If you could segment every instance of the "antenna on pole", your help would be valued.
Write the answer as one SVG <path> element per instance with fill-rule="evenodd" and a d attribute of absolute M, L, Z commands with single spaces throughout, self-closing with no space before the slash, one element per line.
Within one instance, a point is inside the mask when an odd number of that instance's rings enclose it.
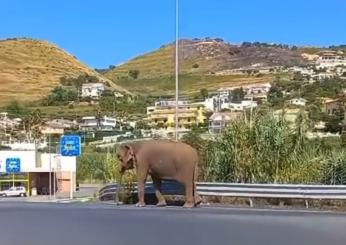
<path fill-rule="evenodd" d="M 175 89 L 176 87 L 175 96 L 175 140 L 178 141 L 178 84 L 179 80 L 178 79 L 179 71 L 178 67 L 179 63 L 178 58 L 179 58 L 178 53 L 178 49 L 179 47 L 178 42 L 179 34 L 178 30 L 179 20 L 179 0 L 175 0 L 176 6 L 175 13 L 176 11 L 175 22 L 175 66 Z"/>

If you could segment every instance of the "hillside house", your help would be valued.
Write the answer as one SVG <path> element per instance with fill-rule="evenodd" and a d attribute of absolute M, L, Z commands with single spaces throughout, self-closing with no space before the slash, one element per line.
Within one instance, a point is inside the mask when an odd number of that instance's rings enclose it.
<path fill-rule="evenodd" d="M 321 110 L 329 115 L 336 115 L 342 111 L 343 109 L 343 104 L 341 100 L 339 99 L 323 98 L 322 101 L 323 106 Z"/>
<path fill-rule="evenodd" d="M 288 104 L 300 106 L 305 106 L 307 102 L 307 100 L 303 98 L 295 98 L 290 100 L 289 99 Z"/>
<path fill-rule="evenodd" d="M 204 102 L 203 102 L 205 107 L 207 111 L 213 111 L 211 112 L 219 111 L 227 105 L 228 105 L 230 101 L 230 97 L 228 94 L 227 96 L 223 95 L 214 95 L 214 96 L 210 98 L 206 98 Z"/>
<path fill-rule="evenodd" d="M 52 119 L 54 120 L 46 121 L 41 127 L 41 133 L 44 134 L 64 134 L 65 130 L 65 129 L 69 129 L 77 127 L 78 125 L 76 121 L 72 121 L 63 119 Z"/>
<path fill-rule="evenodd" d="M 161 99 L 163 100 L 156 101 L 154 104 L 154 106 L 148 106 L 147 109 L 147 115 L 149 115 L 155 111 L 157 107 L 158 108 L 175 108 L 176 102 L 174 99 Z M 189 103 L 189 101 L 184 99 L 185 100 L 178 100 L 178 106 L 182 106 L 190 104 Z"/>
<path fill-rule="evenodd" d="M 248 100 L 244 100 L 239 103 L 229 103 L 227 106 L 226 103 L 223 109 L 230 109 L 232 111 L 244 111 L 248 109 L 255 108 L 257 107 L 257 102 L 255 101 Z"/>
<path fill-rule="evenodd" d="M 337 74 L 333 72 L 319 72 L 321 73 L 317 73 L 311 76 L 311 79 L 317 81 L 319 81 L 327 79 L 333 78 L 337 76 Z"/>
<path fill-rule="evenodd" d="M 339 66 L 346 66 L 346 58 L 337 52 L 335 51 L 322 51 L 319 53 L 319 57 L 316 61 L 316 67 L 321 68 L 327 68 Z"/>
<path fill-rule="evenodd" d="M 85 98 L 89 97 L 90 98 L 95 99 L 99 99 L 102 94 L 105 90 L 105 85 L 102 83 L 86 83 L 82 85 L 81 94 L 82 97 Z"/>
<path fill-rule="evenodd" d="M 242 119 L 243 117 L 243 113 L 241 112 L 216 112 L 212 114 L 212 115 L 209 119 L 209 132 L 212 133 L 217 134 L 222 132 L 227 126 L 230 122 Z"/>
<path fill-rule="evenodd" d="M 117 120 L 114 118 L 105 116 L 98 118 L 94 116 L 87 116 L 89 117 L 84 117 L 83 116 L 82 121 L 79 126 L 80 130 L 87 131 L 94 131 L 98 130 L 103 131 L 110 131 L 115 129 L 117 125 Z"/>

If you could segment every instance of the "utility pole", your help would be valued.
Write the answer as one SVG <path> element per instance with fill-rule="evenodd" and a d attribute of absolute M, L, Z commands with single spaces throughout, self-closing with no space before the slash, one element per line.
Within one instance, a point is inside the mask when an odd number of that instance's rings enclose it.
<path fill-rule="evenodd" d="M 175 13 L 176 11 L 175 22 L 175 37 L 176 41 L 175 42 L 176 46 L 175 55 L 175 89 L 176 87 L 175 96 L 176 105 L 175 110 L 175 140 L 178 141 L 178 85 L 179 80 L 178 75 L 179 77 L 179 71 L 178 67 L 179 63 L 178 58 L 179 58 L 178 51 L 179 46 L 178 43 L 179 34 L 178 30 L 179 26 L 179 0 L 175 0 L 176 6 Z"/>
<path fill-rule="evenodd" d="M 48 136 L 49 134 L 49 139 L 48 143 L 49 149 L 49 197 L 51 200 L 51 189 L 52 185 L 51 181 L 52 183 L 51 172 L 51 135 L 49 132 Z"/>

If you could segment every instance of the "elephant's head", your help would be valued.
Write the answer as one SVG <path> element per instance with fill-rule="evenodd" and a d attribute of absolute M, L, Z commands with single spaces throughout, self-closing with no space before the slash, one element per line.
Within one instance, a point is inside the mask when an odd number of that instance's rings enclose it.
<path fill-rule="evenodd" d="M 135 165 L 135 155 L 133 149 L 131 145 L 125 145 L 121 147 L 120 147 L 119 151 L 118 149 L 117 157 L 120 162 L 121 166 L 120 173 L 123 174 L 126 170 L 133 169 Z"/>

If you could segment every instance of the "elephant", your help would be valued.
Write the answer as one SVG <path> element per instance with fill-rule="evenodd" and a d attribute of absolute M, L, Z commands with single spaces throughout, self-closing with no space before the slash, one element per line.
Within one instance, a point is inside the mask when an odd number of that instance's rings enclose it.
<path fill-rule="evenodd" d="M 201 198 L 196 191 L 196 186 L 198 158 L 197 150 L 185 143 L 159 139 L 161 140 L 154 140 L 144 141 L 128 144 L 121 145 L 117 151 L 117 157 L 120 163 L 120 174 L 123 175 L 126 170 L 135 169 L 137 176 L 138 196 L 139 202 L 135 205 L 138 207 L 143 207 L 146 205 L 144 199 L 145 185 L 148 175 L 150 175 L 155 187 L 155 194 L 158 200 L 157 206 L 160 207 L 167 205 L 164 197 L 161 192 L 161 180 L 175 180 L 185 186 L 185 202 L 183 207 L 188 208 L 192 208 L 198 206 L 201 202 Z"/>

